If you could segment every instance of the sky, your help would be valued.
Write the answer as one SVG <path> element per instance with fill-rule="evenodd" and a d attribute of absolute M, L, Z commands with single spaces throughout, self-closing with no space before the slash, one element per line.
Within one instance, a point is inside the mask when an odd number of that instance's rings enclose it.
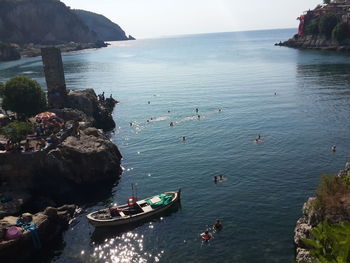
<path fill-rule="evenodd" d="M 298 24 L 297 18 L 303 11 L 314 8 L 323 1 L 321 0 L 237 0 L 60 0 L 73 9 L 81 9 L 101 14 L 107 17 L 114 22 L 121 26 L 126 33 L 138 38 L 148 38 L 177 35 L 219 32 L 226 32 L 267 29 L 290 28 L 296 28 Z"/>

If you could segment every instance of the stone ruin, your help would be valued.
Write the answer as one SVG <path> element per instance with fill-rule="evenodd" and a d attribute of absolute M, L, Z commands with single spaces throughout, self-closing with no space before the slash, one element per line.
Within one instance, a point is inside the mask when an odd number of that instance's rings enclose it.
<path fill-rule="evenodd" d="M 61 52 L 59 48 L 51 47 L 46 47 L 41 49 L 42 59 L 44 67 L 45 79 L 46 79 L 48 94 L 47 93 L 48 99 L 48 103 L 50 108 L 64 108 L 66 104 L 67 94 L 64 71 L 63 66 Z"/>

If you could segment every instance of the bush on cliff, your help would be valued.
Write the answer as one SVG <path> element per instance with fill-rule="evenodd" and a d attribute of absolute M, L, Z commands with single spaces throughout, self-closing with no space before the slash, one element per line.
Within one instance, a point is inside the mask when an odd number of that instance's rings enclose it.
<path fill-rule="evenodd" d="M 335 26 L 338 24 L 339 20 L 338 16 L 334 14 L 327 14 L 323 16 L 322 16 L 319 23 L 319 31 L 320 33 L 328 38 L 329 38 L 332 36 L 332 32 Z"/>
<path fill-rule="evenodd" d="M 346 218 L 346 212 L 344 209 L 344 205 L 341 201 L 342 197 L 349 196 L 350 192 L 349 186 L 346 181 L 342 178 L 338 176 L 323 176 L 321 184 L 317 187 L 316 195 L 317 203 L 315 209 L 320 211 L 323 215 L 327 214 L 331 214 L 344 215 Z"/>
<path fill-rule="evenodd" d="M 47 101 L 46 96 L 39 84 L 39 83 L 26 77 L 22 76 L 16 76 L 5 83 L 5 85 L 1 89 L 0 96 L 3 100 L 1 105 L 4 110 L 9 110 L 15 112 L 20 116 L 31 116 L 41 112 L 46 109 L 47 105 Z"/>
<path fill-rule="evenodd" d="M 315 19 L 310 22 L 312 23 L 310 23 L 305 27 L 305 31 L 307 35 L 318 35 L 319 33 L 319 19 Z"/>
<path fill-rule="evenodd" d="M 334 28 L 332 32 L 332 38 L 340 42 L 344 40 L 349 37 L 348 24 L 345 22 L 339 22 Z"/>
<path fill-rule="evenodd" d="M 337 224 L 331 225 L 326 221 L 324 221 L 315 228 L 310 231 L 314 239 L 302 239 L 303 242 L 313 248 L 310 253 L 321 263 L 345 263 L 350 262 L 350 222 L 344 222 Z"/>
<path fill-rule="evenodd" d="M 28 134 L 32 134 L 34 132 L 34 128 L 32 124 L 30 123 L 24 122 L 14 121 L 2 128 L 1 131 L 5 136 L 5 137 L 13 143 L 20 143 L 20 141 L 24 140 Z"/>

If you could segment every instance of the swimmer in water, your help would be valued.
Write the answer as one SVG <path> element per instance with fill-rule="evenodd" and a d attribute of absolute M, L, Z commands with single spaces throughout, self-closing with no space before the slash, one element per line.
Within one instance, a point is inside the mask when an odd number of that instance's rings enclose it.
<path fill-rule="evenodd" d="M 213 226 L 214 229 L 219 231 L 220 230 L 224 227 L 223 226 L 220 220 L 218 218 Z"/>
<path fill-rule="evenodd" d="M 332 151 L 335 152 L 336 152 L 336 146 L 334 144 L 331 148 Z"/>
<path fill-rule="evenodd" d="M 259 135 L 255 138 L 258 140 L 262 139 L 261 138 L 260 134 L 257 134 Z"/>
<path fill-rule="evenodd" d="M 152 116 L 150 119 L 151 120 L 153 120 Z"/>
<path fill-rule="evenodd" d="M 169 126 L 172 127 L 174 126 L 174 123 L 172 122 L 170 122 Z"/>
<path fill-rule="evenodd" d="M 207 242 L 212 238 L 212 234 L 207 230 L 205 231 L 201 234 L 201 236 L 203 241 Z"/>
<path fill-rule="evenodd" d="M 186 139 L 186 137 L 184 136 L 182 136 L 182 140 L 185 141 Z"/>
<path fill-rule="evenodd" d="M 219 177 L 220 181 L 223 181 L 223 175 L 220 175 Z"/>
<path fill-rule="evenodd" d="M 216 176 L 214 176 L 214 182 L 217 183 L 218 181 L 218 177 Z"/>
<path fill-rule="evenodd" d="M 274 95 L 276 96 L 277 94 L 275 91 Z"/>
<path fill-rule="evenodd" d="M 151 121 L 147 120 L 148 123 Z"/>
<path fill-rule="evenodd" d="M 259 139 L 256 138 L 255 141 L 255 143 L 259 143 Z"/>
<path fill-rule="evenodd" d="M 148 101 L 148 105 L 149 104 L 152 102 Z"/>
<path fill-rule="evenodd" d="M 222 112 L 222 109 L 219 109 L 218 112 Z"/>
<path fill-rule="evenodd" d="M 197 115 L 197 118 L 200 119 L 202 117 L 199 115 Z"/>
<path fill-rule="evenodd" d="M 168 113 L 170 113 L 170 110 L 168 110 Z"/>
<path fill-rule="evenodd" d="M 197 107 L 195 110 L 197 114 L 199 110 L 198 109 Z"/>
<path fill-rule="evenodd" d="M 131 126 L 134 124 L 131 122 L 128 124 Z"/>

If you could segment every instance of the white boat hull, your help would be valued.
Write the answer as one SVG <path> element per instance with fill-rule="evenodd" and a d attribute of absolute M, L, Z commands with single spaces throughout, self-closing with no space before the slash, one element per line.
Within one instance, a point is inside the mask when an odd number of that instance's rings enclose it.
<path fill-rule="evenodd" d="M 105 227 L 118 226 L 136 223 L 145 219 L 148 218 L 152 217 L 165 211 L 172 207 L 175 204 L 180 200 L 180 196 L 181 190 L 176 191 L 178 192 L 167 192 L 164 194 L 174 194 L 174 197 L 173 197 L 171 202 L 167 205 L 159 208 L 152 209 L 151 211 L 143 212 L 133 215 L 128 215 L 121 217 L 106 219 L 97 219 L 93 216 L 96 212 L 91 213 L 87 215 L 87 218 L 90 224 L 91 224 L 95 227 Z M 141 200 L 140 202 L 147 199 L 148 198 Z M 121 206 L 121 207 L 125 207 L 128 205 L 123 205 L 125 206 Z M 99 210 L 102 211 L 106 211 L 104 210 Z"/>

